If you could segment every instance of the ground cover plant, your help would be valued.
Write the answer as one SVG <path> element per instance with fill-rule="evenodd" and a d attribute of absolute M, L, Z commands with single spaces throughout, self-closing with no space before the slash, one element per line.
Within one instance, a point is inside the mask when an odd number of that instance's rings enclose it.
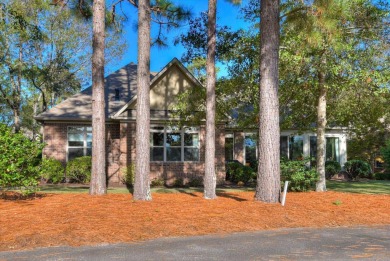
<path fill-rule="evenodd" d="M 69 245 L 73 246 L 120 242 L 133 242 L 161 237 L 232 233 L 242 231 L 252 231 L 277 228 L 351 226 L 359 225 L 390 224 L 390 195 L 369 195 L 334 192 L 318 193 L 314 192 L 296 193 L 288 193 L 285 208 L 278 204 L 268 204 L 254 201 L 254 191 L 243 192 L 219 190 L 217 199 L 213 201 L 203 199 L 202 193 L 195 190 L 178 189 L 173 193 L 154 193 L 152 202 L 133 201 L 131 194 L 110 194 L 98 197 L 92 197 L 85 193 L 44 194 L 40 192 L 41 197 L 29 200 L 0 199 L 0 251 L 6 251 L 46 246 Z"/>

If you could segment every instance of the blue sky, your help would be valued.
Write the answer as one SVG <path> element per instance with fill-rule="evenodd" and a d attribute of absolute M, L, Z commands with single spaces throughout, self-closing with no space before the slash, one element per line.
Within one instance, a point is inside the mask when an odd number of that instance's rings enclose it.
<path fill-rule="evenodd" d="M 169 40 L 168 47 L 160 48 L 156 47 L 152 47 L 151 52 L 151 71 L 158 72 L 171 60 L 175 57 L 180 59 L 185 50 L 183 46 L 178 45 L 174 47 L 173 41 L 179 34 L 188 30 L 188 25 L 183 25 L 182 27 L 175 30 L 170 31 L 167 36 Z M 125 23 L 125 39 L 127 39 L 128 48 L 122 59 L 111 68 L 107 68 L 108 73 L 116 70 L 131 62 L 137 63 L 137 33 L 134 27 L 137 20 L 137 9 L 127 6 L 124 10 L 128 16 L 129 20 Z M 217 23 L 221 25 L 227 25 L 235 29 L 243 28 L 245 25 L 244 21 L 240 17 L 239 6 L 229 3 L 225 0 L 218 0 L 217 11 Z M 183 5 L 190 8 L 194 17 L 199 16 L 200 12 L 207 11 L 208 5 L 208 0 L 174 0 L 174 2 L 179 2 Z M 246 5 L 249 0 L 243 0 L 241 4 Z"/>

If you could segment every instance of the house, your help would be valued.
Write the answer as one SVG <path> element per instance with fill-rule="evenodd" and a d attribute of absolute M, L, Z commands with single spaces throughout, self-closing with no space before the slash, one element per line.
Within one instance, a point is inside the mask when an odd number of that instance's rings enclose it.
<path fill-rule="evenodd" d="M 178 100 L 178 94 L 190 88 L 203 88 L 198 80 L 175 58 L 164 67 L 160 72 L 151 74 L 150 92 L 151 122 L 150 133 L 151 179 L 163 179 L 169 184 L 174 183 L 175 179 L 180 178 L 185 182 L 203 177 L 204 171 L 205 143 L 205 125 L 196 126 L 176 127 L 174 123 L 178 120 L 172 113 L 172 107 Z M 125 168 L 135 162 L 136 150 L 135 145 L 136 115 L 135 111 L 137 102 L 136 89 L 137 66 L 131 63 L 111 74 L 105 78 L 106 123 L 107 163 L 108 183 L 117 184 L 121 182 L 122 173 Z M 66 100 L 49 110 L 35 117 L 43 126 L 43 140 L 47 145 L 42 152 L 45 156 L 54 158 L 64 163 L 78 156 L 91 155 L 92 137 L 91 117 L 92 113 L 91 96 L 92 88 L 90 87 Z M 216 129 L 216 164 L 217 180 L 222 183 L 225 179 L 225 160 L 237 160 L 245 164 L 252 164 L 256 159 L 257 151 L 256 132 L 228 127 L 223 123 L 219 123 Z M 281 137 L 281 155 L 294 159 L 304 156 L 315 155 L 315 133 L 309 133 L 294 137 L 294 131 L 283 131 Z M 330 130 L 327 135 L 327 158 L 337 160 L 341 163 L 346 162 L 346 134 L 341 130 Z"/>

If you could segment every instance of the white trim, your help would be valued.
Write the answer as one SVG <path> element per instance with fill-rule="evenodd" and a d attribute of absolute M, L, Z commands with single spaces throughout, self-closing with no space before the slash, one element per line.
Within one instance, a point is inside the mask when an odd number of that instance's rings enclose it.
<path fill-rule="evenodd" d="M 83 150 L 83 156 L 87 156 L 88 145 L 87 140 L 87 134 L 90 133 L 92 134 L 92 129 L 90 132 L 86 129 L 88 128 L 92 128 L 92 126 L 90 125 L 70 125 L 72 126 L 67 126 L 67 131 L 66 150 L 66 162 L 70 161 L 69 160 L 69 148 L 73 149 L 73 148 L 77 149 L 78 148 L 82 148 Z M 82 134 L 81 132 L 80 132 L 83 136 L 83 146 L 69 146 L 69 128 L 73 128 L 71 127 L 79 128 L 83 128 Z M 93 146 L 89 147 L 92 148 L 92 147 Z M 77 133 L 76 131 L 75 133 Z"/>

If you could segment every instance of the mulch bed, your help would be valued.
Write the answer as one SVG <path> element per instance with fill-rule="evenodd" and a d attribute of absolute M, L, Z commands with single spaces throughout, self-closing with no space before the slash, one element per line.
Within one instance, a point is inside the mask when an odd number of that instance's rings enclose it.
<path fill-rule="evenodd" d="M 221 193 L 216 200 L 204 200 L 201 193 L 153 194 L 152 202 L 133 202 L 130 194 L 111 194 L 103 196 L 90 196 L 86 194 L 50 194 L 27 200 L 17 200 L 13 197 L 0 199 L 0 251 L 14 250 L 48 246 L 68 245 L 75 246 L 105 243 L 132 242 L 161 237 L 171 237 L 210 234 L 222 234 L 243 231 L 251 231 L 268 229 L 302 227 L 325 227 L 390 224 L 390 195 L 368 195 L 333 192 L 319 193 L 312 192 L 306 193 L 288 193 L 285 208 L 278 204 L 267 204 L 253 201 L 254 192 L 241 192 L 239 193 Z"/>

